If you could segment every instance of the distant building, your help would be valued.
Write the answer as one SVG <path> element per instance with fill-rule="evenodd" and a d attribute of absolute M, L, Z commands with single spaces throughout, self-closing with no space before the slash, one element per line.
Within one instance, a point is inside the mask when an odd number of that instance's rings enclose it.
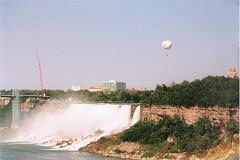
<path fill-rule="evenodd" d="M 119 82 L 115 80 L 111 80 L 103 83 L 102 84 L 101 88 L 105 91 L 112 91 L 121 90 L 125 90 L 126 88 L 126 83 L 124 82 Z"/>
<path fill-rule="evenodd" d="M 10 98 L 4 97 L 0 97 L 0 107 L 2 108 L 7 105 L 9 104 L 10 100 Z"/>
<path fill-rule="evenodd" d="M 100 87 L 90 87 L 88 90 L 91 92 L 100 92 L 104 90 Z"/>
<path fill-rule="evenodd" d="M 147 91 L 148 89 L 146 85 L 145 87 L 144 87 L 139 91 Z"/>
<path fill-rule="evenodd" d="M 73 91 L 78 91 L 83 90 L 83 87 L 77 85 L 73 85 L 71 89 Z"/>
<path fill-rule="evenodd" d="M 230 78 L 234 78 L 238 77 L 237 72 L 235 68 L 231 68 L 231 70 L 230 68 L 227 74 L 228 77 Z"/>

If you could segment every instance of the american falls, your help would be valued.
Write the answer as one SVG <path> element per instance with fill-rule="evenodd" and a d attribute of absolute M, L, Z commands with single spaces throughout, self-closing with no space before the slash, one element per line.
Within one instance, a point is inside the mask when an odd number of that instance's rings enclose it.
<path fill-rule="evenodd" d="M 74 151 L 90 143 L 99 139 L 104 136 L 108 136 L 122 131 L 128 128 L 136 123 L 140 120 L 140 106 L 136 107 L 132 117 L 131 116 L 131 105 L 103 104 L 73 104 L 68 107 L 58 107 L 61 109 L 47 110 L 49 109 L 43 110 L 25 119 L 20 126 L 17 134 L 13 141 L 32 143 L 40 145 L 49 146 L 55 149 L 73 150 Z"/>

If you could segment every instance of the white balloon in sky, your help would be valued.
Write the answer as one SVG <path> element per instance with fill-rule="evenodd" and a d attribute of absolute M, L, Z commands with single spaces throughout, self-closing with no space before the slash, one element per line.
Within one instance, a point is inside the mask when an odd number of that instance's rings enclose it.
<path fill-rule="evenodd" d="M 162 42 L 162 48 L 166 49 L 170 49 L 172 46 L 172 42 L 168 40 L 166 40 Z"/>

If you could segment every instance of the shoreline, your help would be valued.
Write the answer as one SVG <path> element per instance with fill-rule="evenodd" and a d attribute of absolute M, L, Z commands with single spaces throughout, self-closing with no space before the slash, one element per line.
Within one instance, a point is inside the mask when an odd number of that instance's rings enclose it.
<path fill-rule="evenodd" d="M 107 142 L 102 143 L 98 141 L 97 142 L 93 142 L 84 147 L 80 148 L 79 151 L 81 151 L 95 154 L 107 157 L 134 160 L 161 160 L 165 159 L 166 160 L 170 159 L 187 160 L 219 160 L 235 157 L 239 158 L 240 154 L 239 146 L 239 142 L 236 143 L 236 141 L 231 143 L 230 141 L 223 142 L 216 146 L 207 150 L 203 153 L 194 154 L 194 153 L 190 154 L 182 153 L 170 153 L 166 156 L 159 154 L 159 152 L 153 156 L 149 157 L 142 157 L 144 153 L 140 153 L 140 151 L 144 151 L 139 144 L 131 142 L 123 142 L 119 144 L 110 144 Z M 112 137 L 111 136 L 110 141 L 115 141 L 116 139 L 116 135 Z"/>

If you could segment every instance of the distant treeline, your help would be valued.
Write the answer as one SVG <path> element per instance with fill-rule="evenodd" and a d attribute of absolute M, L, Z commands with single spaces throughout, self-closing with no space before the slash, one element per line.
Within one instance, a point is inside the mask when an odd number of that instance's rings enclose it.
<path fill-rule="evenodd" d="M 196 80 L 191 82 L 185 81 L 179 84 L 172 84 L 171 86 L 161 85 L 157 85 L 155 90 L 146 91 L 122 90 L 117 91 L 113 92 L 96 92 L 92 93 L 87 90 L 76 91 L 68 90 L 67 91 L 61 90 L 45 90 L 46 95 L 50 96 L 52 100 L 53 99 L 67 99 L 70 97 L 73 99 L 81 100 L 84 102 L 95 102 L 118 103 L 141 103 L 150 105 L 157 104 L 166 105 L 185 106 L 187 107 L 196 105 L 202 107 L 214 106 L 217 105 L 222 106 L 235 107 L 239 105 L 239 78 L 228 78 L 221 76 L 212 77 L 214 76 L 209 76 L 200 80 Z M 21 94 L 40 94 L 39 90 L 21 90 Z M 1 93 L 4 94 L 11 94 L 11 91 L 2 90 Z"/>
<path fill-rule="evenodd" d="M 158 85 L 152 95 L 148 103 L 157 104 L 167 104 L 179 106 L 195 106 L 193 105 L 202 106 L 212 106 L 216 105 L 223 106 L 239 106 L 239 79 L 235 77 L 235 79 L 223 77 L 215 77 L 209 76 L 201 80 L 196 80 L 192 82 L 185 81 L 180 84 L 175 84 L 169 87 L 165 85 Z"/>

